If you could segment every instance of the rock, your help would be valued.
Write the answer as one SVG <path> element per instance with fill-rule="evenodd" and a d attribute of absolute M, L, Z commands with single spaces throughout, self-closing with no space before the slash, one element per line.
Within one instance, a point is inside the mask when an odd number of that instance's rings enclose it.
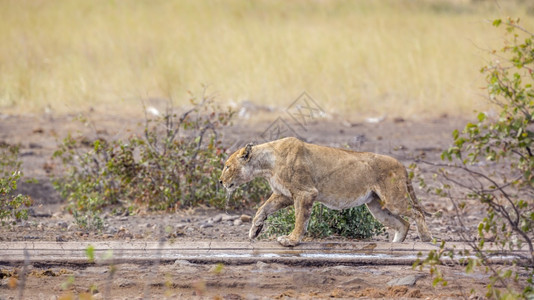
<path fill-rule="evenodd" d="M 235 226 L 239 226 L 243 224 L 243 221 L 241 219 L 237 219 L 233 221 L 233 225 Z"/>
<path fill-rule="evenodd" d="M 418 279 L 419 279 L 425 276 L 426 275 L 408 275 L 408 276 L 397 278 L 395 278 L 387 282 L 387 286 L 414 286 Z"/>
<path fill-rule="evenodd" d="M 231 293 L 232 294 L 227 294 L 222 298 L 225 300 L 239 300 L 243 299 L 243 297 L 237 294 Z"/>
<path fill-rule="evenodd" d="M 350 266 L 340 265 L 341 266 L 328 267 L 324 269 L 320 272 L 326 275 L 337 276 L 348 276 L 354 273 L 355 272 L 355 268 Z"/>
<path fill-rule="evenodd" d="M 345 120 L 340 123 L 343 125 L 343 126 L 348 128 L 360 126 L 363 124 L 361 123 L 356 122 L 352 122 Z"/>
<path fill-rule="evenodd" d="M 8 287 L 9 283 L 9 278 L 5 277 L 7 278 L 0 279 L 0 287 Z"/>
<path fill-rule="evenodd" d="M 118 229 L 112 226 L 110 226 L 107 231 L 107 233 L 112 234 L 116 234 L 118 231 Z"/>
<path fill-rule="evenodd" d="M 215 226 L 211 223 L 205 223 L 201 225 L 200 224 L 200 228 L 207 228 Z"/>
<path fill-rule="evenodd" d="M 263 270 L 270 269 L 271 267 L 271 265 L 261 261 L 258 261 L 256 264 L 256 269 Z"/>
<path fill-rule="evenodd" d="M 66 237 L 63 235 L 57 235 L 56 238 L 56 242 L 64 242 L 66 241 Z"/>
<path fill-rule="evenodd" d="M 68 224 L 67 223 L 63 221 L 59 221 L 58 223 L 57 221 L 57 227 L 60 228 L 67 228 L 68 226 Z"/>
<path fill-rule="evenodd" d="M 175 228 L 178 230 L 182 230 L 189 224 L 183 223 L 179 223 L 175 225 Z"/>
<path fill-rule="evenodd" d="M 180 273 L 193 274 L 198 272 L 199 266 L 189 262 L 190 261 L 184 260 L 176 260 L 174 264 L 173 265 L 176 271 Z"/>
<path fill-rule="evenodd" d="M 386 116 L 384 115 L 377 117 L 369 117 L 364 120 L 368 123 L 374 124 L 379 123 L 385 120 Z"/>
<path fill-rule="evenodd" d="M 239 216 L 237 215 L 228 215 L 226 214 L 222 216 L 222 221 L 233 221 L 239 218 Z"/>
<path fill-rule="evenodd" d="M 214 223 L 217 223 L 221 221 L 223 216 L 222 214 L 219 214 L 217 215 L 210 220 Z"/>
<path fill-rule="evenodd" d="M 195 265 L 190 262 L 186 260 L 176 260 L 173 265 L 178 266 L 176 265 L 185 266 L 190 266 Z"/>
<path fill-rule="evenodd" d="M 340 284 L 341 287 L 348 287 L 352 289 L 358 289 L 362 287 L 367 285 L 364 279 L 358 278 L 354 278 L 349 280 L 348 280 Z"/>
<path fill-rule="evenodd" d="M 129 232 L 129 230 L 123 226 L 121 226 L 115 235 L 115 237 L 124 238 L 133 238 L 133 234 Z"/>
<path fill-rule="evenodd" d="M 44 231 L 45 227 L 45 223 L 44 225 L 41 221 L 37 226 L 37 229 L 41 231 Z"/>
<path fill-rule="evenodd" d="M 251 222 L 252 218 L 251 216 L 244 214 L 242 214 L 240 218 L 240 220 L 244 223 Z"/>
<path fill-rule="evenodd" d="M 136 283 L 132 281 L 124 279 L 120 279 L 118 282 L 118 286 L 122 288 L 132 287 L 136 285 Z"/>

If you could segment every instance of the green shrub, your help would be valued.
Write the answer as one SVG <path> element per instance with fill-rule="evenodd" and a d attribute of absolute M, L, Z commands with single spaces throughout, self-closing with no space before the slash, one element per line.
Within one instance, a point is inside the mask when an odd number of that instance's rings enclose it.
<path fill-rule="evenodd" d="M 14 192 L 17 188 L 17 183 L 23 175 L 20 169 L 21 163 L 18 159 L 19 150 L 17 146 L 11 146 L 3 144 L 0 144 L 0 220 L 3 225 L 9 224 L 8 220 L 13 219 L 13 221 L 28 218 L 28 208 L 31 204 L 31 197 L 19 194 L 14 195 Z"/>
<path fill-rule="evenodd" d="M 340 211 L 328 209 L 321 204 L 316 202 L 313 207 L 311 217 L 308 226 L 307 235 L 312 237 L 321 238 L 330 236 L 334 234 L 356 239 L 366 239 L 376 235 L 383 234 L 385 231 L 383 225 L 374 219 L 374 218 L 369 212 L 366 206 L 361 206 Z M 290 207 L 279 211 L 268 217 L 266 223 L 268 227 L 263 235 L 265 237 L 284 235 L 288 234 L 293 230 L 295 221 L 294 208 Z"/>
<path fill-rule="evenodd" d="M 452 201 L 461 225 L 465 216 L 462 212 L 467 205 L 465 199 L 473 200 L 484 209 L 484 217 L 477 229 L 477 237 L 464 234 L 470 230 L 462 230 L 460 234 L 470 246 L 471 251 L 443 251 L 447 243 L 442 243 L 440 252 L 433 251 L 422 261 L 416 262 L 431 265 L 431 273 L 436 274 L 435 283 L 446 283 L 437 266 L 442 262 L 441 258 L 445 256 L 452 257 L 461 254 L 460 263 L 466 264 L 466 272 L 471 272 L 477 265 L 491 274 L 486 297 L 513 299 L 534 297 L 534 151 L 534 53 L 533 34 L 521 27 L 516 20 L 510 19 L 506 21 L 495 20 L 493 24 L 497 27 L 504 23 L 509 37 L 500 53 L 495 50 L 496 60 L 481 70 L 487 77 L 489 99 L 499 110 L 498 116 L 492 117 L 480 111 L 475 122 L 467 124 L 462 132 L 455 130 L 453 134 L 454 144 L 447 150 L 443 152 L 442 158 L 454 164 L 440 165 L 438 186 L 435 190 L 436 194 Z M 528 249 L 523 257 L 518 257 L 509 264 L 499 265 L 492 263 L 493 251 L 488 249 L 489 237 L 494 247 L 498 247 L 500 255 L 506 255 L 511 251 L 523 248 Z M 468 180 L 460 180 L 458 176 L 467 176 Z M 516 290 L 519 285 L 523 290 Z"/>
<path fill-rule="evenodd" d="M 193 206 L 206 205 L 222 208 L 226 205 L 226 194 L 223 188 L 217 185 L 223 163 L 227 156 L 226 150 L 221 143 L 221 128 L 228 125 L 234 113 L 230 110 L 222 110 L 214 104 L 213 99 L 202 96 L 199 101 L 192 99 L 193 108 L 179 115 L 170 109 L 161 117 L 154 119 L 146 118 L 142 136 L 134 135 L 125 140 L 108 141 L 99 139 L 89 143 L 90 148 L 85 147 L 88 143 L 85 137 L 74 138 L 69 135 L 54 154 L 54 158 L 59 159 L 65 168 L 65 174 L 54 180 L 54 186 L 68 202 L 67 209 L 80 219 L 79 225 L 85 226 L 105 208 L 114 208 L 120 210 L 127 208 L 131 211 L 142 209 L 170 211 Z M 248 184 L 249 188 L 236 194 L 231 204 L 235 207 L 250 206 L 261 201 L 268 193 L 265 183 L 257 180 Z"/>

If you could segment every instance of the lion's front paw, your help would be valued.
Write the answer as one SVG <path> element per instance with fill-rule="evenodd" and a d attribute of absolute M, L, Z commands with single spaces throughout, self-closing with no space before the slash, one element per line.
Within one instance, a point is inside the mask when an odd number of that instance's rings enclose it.
<path fill-rule="evenodd" d="M 293 247 L 299 244 L 300 242 L 297 240 L 292 239 L 288 236 L 279 236 L 277 240 L 282 246 L 289 247 Z"/>
<path fill-rule="evenodd" d="M 263 223 L 259 223 L 259 224 L 253 222 L 253 224 L 250 229 L 249 234 L 249 238 L 252 239 L 256 238 L 259 234 L 261 231 L 263 227 Z"/>

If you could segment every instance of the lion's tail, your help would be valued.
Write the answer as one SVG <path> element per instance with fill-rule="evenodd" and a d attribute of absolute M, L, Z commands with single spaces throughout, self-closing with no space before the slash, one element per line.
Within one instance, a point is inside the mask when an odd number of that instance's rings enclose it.
<path fill-rule="evenodd" d="M 413 207 L 422 212 L 425 216 L 430 217 L 439 217 L 442 215 L 442 211 L 440 210 L 436 212 L 432 213 L 430 213 L 423 209 L 419 200 L 416 196 L 413 187 L 412 183 L 407 173 L 406 176 L 406 184 L 410 200 L 411 200 Z"/>

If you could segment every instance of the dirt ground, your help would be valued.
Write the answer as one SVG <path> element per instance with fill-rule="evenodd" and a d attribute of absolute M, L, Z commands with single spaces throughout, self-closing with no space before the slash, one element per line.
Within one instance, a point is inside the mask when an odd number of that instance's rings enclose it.
<path fill-rule="evenodd" d="M 478 273 L 464 274 L 460 266 L 445 268 L 445 275 L 449 280 L 449 285 L 433 287 L 427 269 L 422 271 L 408 266 L 297 266 L 259 263 L 253 265 L 225 266 L 193 264 L 185 261 L 177 261 L 173 264 L 160 265 L 157 271 L 151 266 L 123 264 L 112 270 L 106 266 L 34 265 L 30 267 L 24 290 L 25 299 L 53 299 L 60 296 L 91 294 L 96 298 L 124 299 L 143 298 L 187 299 L 192 298 L 225 299 L 264 299 L 371 298 L 470 298 L 469 291 L 473 288 L 477 295 L 483 295 L 487 275 Z M 242 241 L 248 239 L 249 216 L 253 216 L 254 210 L 229 211 L 229 216 L 215 209 L 204 207 L 171 214 L 153 213 L 138 215 L 104 215 L 105 229 L 101 232 L 90 232 L 78 229 L 71 215 L 62 210 L 63 201 L 51 186 L 48 172 L 54 172 L 54 165 L 50 158 L 59 141 L 69 133 L 85 135 L 90 139 L 97 134 L 110 139 L 123 137 L 141 130 L 142 117 L 122 116 L 103 112 L 89 111 L 82 115 L 91 122 L 84 124 L 78 121 L 78 115 L 0 115 L 0 143 L 20 144 L 24 175 L 29 178 L 36 178 L 38 182 L 20 184 L 19 191 L 31 196 L 34 201 L 30 218 L 13 226 L 0 228 L 0 242 L 31 240 L 45 241 L 142 240 L 173 239 L 178 242 L 209 240 Z M 450 144 L 452 130 L 463 127 L 466 120 L 445 116 L 421 121 L 405 120 L 401 118 L 368 119 L 360 118 L 349 120 L 333 116 L 312 119 L 305 124 L 297 123 L 288 116 L 271 112 L 267 115 L 246 115 L 224 131 L 225 144 L 234 147 L 249 140 L 259 141 L 280 115 L 291 131 L 310 142 L 326 145 L 389 154 L 409 166 L 417 156 L 429 161 L 438 161 L 441 151 Z M 443 210 L 443 217 L 426 220 L 435 238 L 458 242 L 457 226 L 451 204 L 425 195 L 415 189 L 426 211 Z M 13 274 L 21 271 L 20 266 L 0 265 L 0 299 L 12 299 L 18 297 L 17 283 L 10 279 Z M 474 229 L 481 217 L 481 210 L 474 205 L 468 211 L 467 225 Z M 386 284 L 395 279 L 408 277 L 415 278 L 409 285 Z M 407 240 L 418 240 L 413 223 Z M 388 236 L 379 236 L 372 240 L 386 241 Z M 326 240 L 339 241 L 341 237 L 331 237 Z M 430 171 L 422 166 L 423 176 Z"/>

